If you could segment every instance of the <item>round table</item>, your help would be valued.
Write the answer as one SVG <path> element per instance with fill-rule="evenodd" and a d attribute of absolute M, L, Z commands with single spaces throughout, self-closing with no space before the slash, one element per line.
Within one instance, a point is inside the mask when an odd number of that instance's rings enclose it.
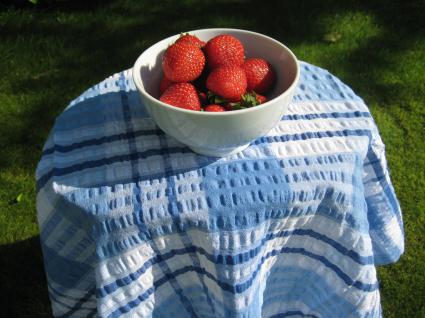
<path fill-rule="evenodd" d="M 265 136 L 254 141 L 243 152 L 224 158 L 202 157 L 158 129 L 148 115 L 137 93 L 129 70 L 114 75 L 89 89 L 71 103 L 57 119 L 46 142 L 37 170 L 37 207 L 41 241 L 53 314 L 60 317 L 381 317 L 379 289 L 375 265 L 395 262 L 404 251 L 404 237 L 401 211 L 390 180 L 383 144 L 367 106 L 349 87 L 327 71 L 301 61 L 301 78 L 294 98 L 278 125 Z"/>

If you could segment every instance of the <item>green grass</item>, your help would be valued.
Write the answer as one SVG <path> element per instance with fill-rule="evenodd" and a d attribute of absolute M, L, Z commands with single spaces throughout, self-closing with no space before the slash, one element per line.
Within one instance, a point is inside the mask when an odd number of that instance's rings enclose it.
<path fill-rule="evenodd" d="M 55 118 L 69 102 L 89 87 L 111 74 L 130 67 L 141 52 L 155 42 L 167 36 L 192 29 L 211 27 L 235 27 L 261 32 L 288 44 L 301 59 L 328 69 L 353 88 L 369 105 L 387 147 L 387 156 L 394 185 L 404 213 L 406 240 L 406 252 L 398 263 L 378 269 L 381 285 L 383 312 L 386 317 L 425 317 L 425 238 L 425 107 L 425 25 L 422 21 L 425 3 L 419 1 L 312 1 L 92 1 L 88 5 L 81 1 L 69 1 L 43 6 L 6 4 L 0 5 L 0 279 L 0 296 L 3 301 L 2 311 L 8 317 L 48 317 L 50 312 L 39 244 L 36 218 L 34 172 L 45 140 Z M 324 35 L 332 32 L 340 33 L 341 39 L 334 43 L 323 42 Z M 20 202 L 14 201 L 20 193 L 24 194 Z"/>

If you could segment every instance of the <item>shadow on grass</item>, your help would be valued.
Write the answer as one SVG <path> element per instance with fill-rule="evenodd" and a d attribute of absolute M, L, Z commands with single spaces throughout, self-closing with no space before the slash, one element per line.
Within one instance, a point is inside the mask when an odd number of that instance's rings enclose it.
<path fill-rule="evenodd" d="M 40 244 L 38 236 L 26 240 L 10 244 L 0 246 L 0 280 L 1 284 L 0 293 L 0 297 L 2 300 L 2 317 L 50 317 L 52 316 L 49 302 Z"/>

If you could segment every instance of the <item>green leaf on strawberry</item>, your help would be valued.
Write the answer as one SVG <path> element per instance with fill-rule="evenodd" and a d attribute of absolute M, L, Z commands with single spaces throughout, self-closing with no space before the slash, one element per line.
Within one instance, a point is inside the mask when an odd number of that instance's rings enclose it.
<path fill-rule="evenodd" d="M 207 95 L 207 99 L 208 103 L 213 104 L 221 105 L 230 110 L 237 110 L 249 108 L 256 106 L 262 103 L 262 100 L 266 100 L 264 96 L 257 94 L 253 91 L 244 93 L 239 102 L 230 102 L 220 96 L 215 94 L 208 90 Z"/>
<path fill-rule="evenodd" d="M 256 106 L 260 104 L 259 100 L 257 99 L 257 95 L 253 90 L 252 92 L 248 92 L 243 95 L 240 101 L 240 102 L 235 103 L 231 103 L 232 110 L 237 110 L 249 108 Z"/>
<path fill-rule="evenodd" d="M 209 103 L 210 104 L 214 104 L 223 105 L 228 103 L 228 101 L 220 96 L 215 94 L 210 91 L 208 91 L 207 94 L 207 100 Z"/>

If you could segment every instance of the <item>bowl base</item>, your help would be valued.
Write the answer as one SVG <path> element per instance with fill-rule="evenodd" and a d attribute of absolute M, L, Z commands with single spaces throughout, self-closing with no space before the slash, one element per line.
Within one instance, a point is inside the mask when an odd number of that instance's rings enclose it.
<path fill-rule="evenodd" d="M 248 147 L 249 143 L 246 144 L 238 147 L 227 148 L 215 149 L 204 147 L 195 147 L 189 146 L 195 153 L 200 154 L 205 156 L 216 157 L 226 157 L 237 153 L 242 151 Z"/>

